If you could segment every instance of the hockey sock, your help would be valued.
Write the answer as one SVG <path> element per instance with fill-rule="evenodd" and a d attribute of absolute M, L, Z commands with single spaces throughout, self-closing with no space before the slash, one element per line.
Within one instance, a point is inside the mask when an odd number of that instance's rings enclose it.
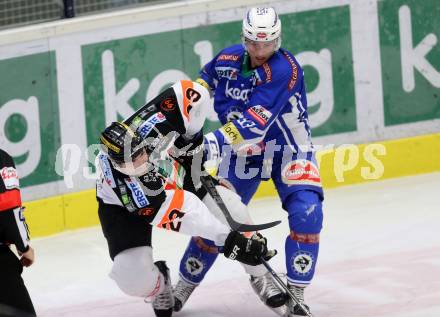
<path fill-rule="evenodd" d="M 303 285 L 305 286 L 309 284 L 313 277 L 319 249 L 319 242 L 313 243 L 305 243 L 294 240 L 296 234 L 292 231 L 291 235 L 286 238 L 285 247 L 286 259 L 287 277 L 290 283 L 298 285 Z M 308 236 L 307 234 L 302 236 Z"/>
<path fill-rule="evenodd" d="M 179 271 L 182 278 L 188 282 L 192 284 L 198 285 L 200 283 L 215 261 L 218 255 L 218 250 L 214 243 L 211 240 L 203 239 L 199 237 L 193 237 L 190 242 L 181 260 Z"/>

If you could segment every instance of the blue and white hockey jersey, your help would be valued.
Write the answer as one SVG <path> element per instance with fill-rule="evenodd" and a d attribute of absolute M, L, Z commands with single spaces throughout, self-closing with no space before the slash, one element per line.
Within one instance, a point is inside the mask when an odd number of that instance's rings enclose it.
<path fill-rule="evenodd" d="M 234 45 L 223 50 L 201 70 L 199 82 L 210 88 L 214 93 L 214 108 L 223 126 L 219 129 L 206 136 L 208 142 L 217 142 L 221 153 L 223 145 L 227 144 L 231 145 L 235 153 L 245 153 L 255 161 L 267 159 L 264 153 L 268 151 L 270 146 L 274 156 L 269 158 L 281 164 L 283 154 L 287 152 L 293 153 L 290 161 L 283 165 L 281 172 L 281 179 L 287 186 L 296 185 L 303 187 L 311 187 L 322 194 L 320 177 L 311 141 L 310 128 L 308 122 L 307 103 L 303 71 L 293 55 L 281 48 L 264 64 L 254 69 L 247 69 L 249 56 L 242 45 Z"/>

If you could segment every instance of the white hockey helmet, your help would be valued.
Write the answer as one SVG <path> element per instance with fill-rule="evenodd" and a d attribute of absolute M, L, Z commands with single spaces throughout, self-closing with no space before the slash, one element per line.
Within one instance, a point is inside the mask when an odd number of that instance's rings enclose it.
<path fill-rule="evenodd" d="M 258 7 L 249 9 L 243 21 L 242 30 L 242 38 L 243 44 L 246 39 L 253 41 L 262 42 L 267 42 L 271 41 L 276 40 L 276 50 L 280 49 L 281 43 L 281 22 L 275 10 L 271 7 Z"/>

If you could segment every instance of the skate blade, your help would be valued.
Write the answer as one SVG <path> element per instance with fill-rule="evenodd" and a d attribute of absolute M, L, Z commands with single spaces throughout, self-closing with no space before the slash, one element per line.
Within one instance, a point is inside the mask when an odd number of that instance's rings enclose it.
<path fill-rule="evenodd" d="M 266 306 L 278 315 L 282 317 L 286 317 L 288 312 L 287 307 L 286 305 L 283 305 L 279 307 L 272 307 Z"/>
<path fill-rule="evenodd" d="M 287 307 L 286 306 L 285 313 L 283 316 L 284 317 L 305 317 L 307 316 L 294 314 L 292 312 L 292 315 Z M 309 311 L 310 316 L 313 317 L 315 316 L 310 312 Z"/>

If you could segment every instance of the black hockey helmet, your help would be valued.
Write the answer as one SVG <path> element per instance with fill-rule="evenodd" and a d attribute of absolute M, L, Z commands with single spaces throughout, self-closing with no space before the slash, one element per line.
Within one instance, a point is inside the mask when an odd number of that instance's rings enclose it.
<path fill-rule="evenodd" d="M 117 163 L 129 162 L 140 153 L 141 153 L 144 148 L 141 137 L 126 124 L 122 122 L 113 122 L 101 133 L 100 140 L 104 151 L 109 155 L 110 159 Z"/>

